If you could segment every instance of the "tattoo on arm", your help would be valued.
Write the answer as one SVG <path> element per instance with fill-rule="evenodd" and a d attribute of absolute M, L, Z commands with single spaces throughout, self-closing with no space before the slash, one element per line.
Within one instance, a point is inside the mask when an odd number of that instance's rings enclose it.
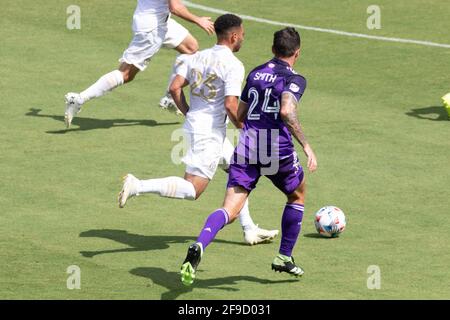
<path fill-rule="evenodd" d="M 284 115 L 283 120 L 290 132 L 299 143 L 304 147 L 308 142 L 303 131 L 297 116 L 296 108 L 298 104 L 297 100 L 295 98 L 292 94 L 288 93 L 282 93 L 282 110 L 284 107 L 287 111 Z"/>

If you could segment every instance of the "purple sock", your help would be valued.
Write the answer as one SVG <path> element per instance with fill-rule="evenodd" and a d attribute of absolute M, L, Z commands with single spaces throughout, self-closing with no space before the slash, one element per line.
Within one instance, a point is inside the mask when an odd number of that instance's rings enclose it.
<path fill-rule="evenodd" d="M 196 241 L 201 243 L 203 247 L 203 250 L 210 244 L 215 237 L 219 230 L 223 228 L 228 222 L 228 215 L 226 211 L 222 208 L 217 210 L 210 214 L 206 221 L 202 230 Z"/>
<path fill-rule="evenodd" d="M 282 236 L 280 248 L 279 253 L 284 255 L 290 257 L 291 255 L 299 234 L 300 234 L 302 218 L 303 218 L 304 206 L 299 204 L 293 203 L 287 203 L 284 210 L 282 218 Z"/>

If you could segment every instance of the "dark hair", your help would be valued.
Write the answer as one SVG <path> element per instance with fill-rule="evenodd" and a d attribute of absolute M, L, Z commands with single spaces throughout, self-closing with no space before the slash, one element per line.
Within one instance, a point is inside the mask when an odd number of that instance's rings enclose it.
<path fill-rule="evenodd" d="M 295 51 L 299 49 L 301 44 L 300 34 L 292 27 L 287 27 L 274 33 L 273 50 L 275 55 L 281 57 L 290 57 L 294 55 Z"/>
<path fill-rule="evenodd" d="M 220 16 L 215 20 L 214 25 L 215 31 L 218 37 L 224 36 L 225 35 L 233 28 L 240 27 L 242 24 L 242 19 L 239 17 L 233 14 L 225 14 Z"/>

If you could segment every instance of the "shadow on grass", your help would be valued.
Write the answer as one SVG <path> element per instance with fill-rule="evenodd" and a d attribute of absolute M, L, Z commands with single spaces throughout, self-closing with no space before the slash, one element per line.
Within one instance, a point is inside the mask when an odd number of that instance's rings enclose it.
<path fill-rule="evenodd" d="M 331 237 L 327 237 L 319 235 L 321 234 L 315 233 L 310 233 L 308 234 L 304 234 L 303 236 L 307 238 L 325 239 L 327 240 L 332 239 L 338 239 L 339 237 L 340 236 Z"/>
<path fill-rule="evenodd" d="M 309 234 L 304 234 L 303 237 L 311 238 L 315 238 L 326 239 L 326 238 L 317 233 L 307 233 Z"/>
<path fill-rule="evenodd" d="M 114 127 L 137 126 L 147 126 L 151 127 L 165 125 L 172 125 L 179 124 L 179 122 L 163 123 L 159 123 L 154 120 L 146 119 L 135 120 L 127 119 L 99 119 L 79 117 L 75 117 L 71 124 L 79 127 L 77 128 L 64 129 L 52 131 L 46 131 L 46 133 L 53 134 L 64 134 L 69 132 L 78 131 L 85 131 L 99 129 L 109 129 Z M 53 115 L 41 114 L 42 109 L 30 108 L 30 111 L 24 115 L 29 116 L 44 118 L 50 118 L 61 122 L 63 126 L 65 126 L 64 119 L 64 115 Z"/>
<path fill-rule="evenodd" d="M 428 107 L 412 109 L 408 112 L 406 112 L 406 115 L 420 119 L 426 120 L 437 121 L 448 121 L 449 117 L 446 110 L 443 106 L 430 106 Z"/>
<path fill-rule="evenodd" d="M 91 230 L 80 233 L 79 237 L 92 237 L 109 239 L 128 246 L 127 248 L 95 251 L 81 251 L 80 254 L 85 257 L 91 258 L 97 255 L 103 254 L 147 251 L 168 249 L 171 244 L 193 243 L 197 238 L 193 236 L 165 236 L 157 235 L 147 236 L 129 233 L 125 230 L 103 229 L 99 229 L 97 230 Z M 247 245 L 243 243 L 216 239 L 213 242 L 229 244 Z"/>
<path fill-rule="evenodd" d="M 197 288 L 206 289 L 212 289 L 235 292 L 240 290 L 238 288 L 231 286 L 239 283 L 237 282 L 245 281 L 269 285 L 285 283 L 297 282 L 300 280 L 291 279 L 274 281 L 274 280 L 261 279 L 253 276 L 234 276 L 210 279 L 206 279 L 196 278 L 195 282 L 190 287 L 184 286 L 181 282 L 179 272 L 169 272 L 161 268 L 147 267 L 143 267 L 130 270 L 130 273 L 134 275 L 147 278 L 152 280 L 152 282 L 169 290 L 161 295 L 161 300 L 172 300 L 177 298 L 181 295 L 192 291 Z"/>

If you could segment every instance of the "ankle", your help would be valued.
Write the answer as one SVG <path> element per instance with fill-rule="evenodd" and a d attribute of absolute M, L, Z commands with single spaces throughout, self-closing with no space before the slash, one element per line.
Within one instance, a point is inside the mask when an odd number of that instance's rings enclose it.
<path fill-rule="evenodd" d="M 286 262 L 291 261 L 291 257 L 289 256 L 284 255 L 280 253 L 278 254 L 278 258 L 279 258 L 284 261 Z"/>

